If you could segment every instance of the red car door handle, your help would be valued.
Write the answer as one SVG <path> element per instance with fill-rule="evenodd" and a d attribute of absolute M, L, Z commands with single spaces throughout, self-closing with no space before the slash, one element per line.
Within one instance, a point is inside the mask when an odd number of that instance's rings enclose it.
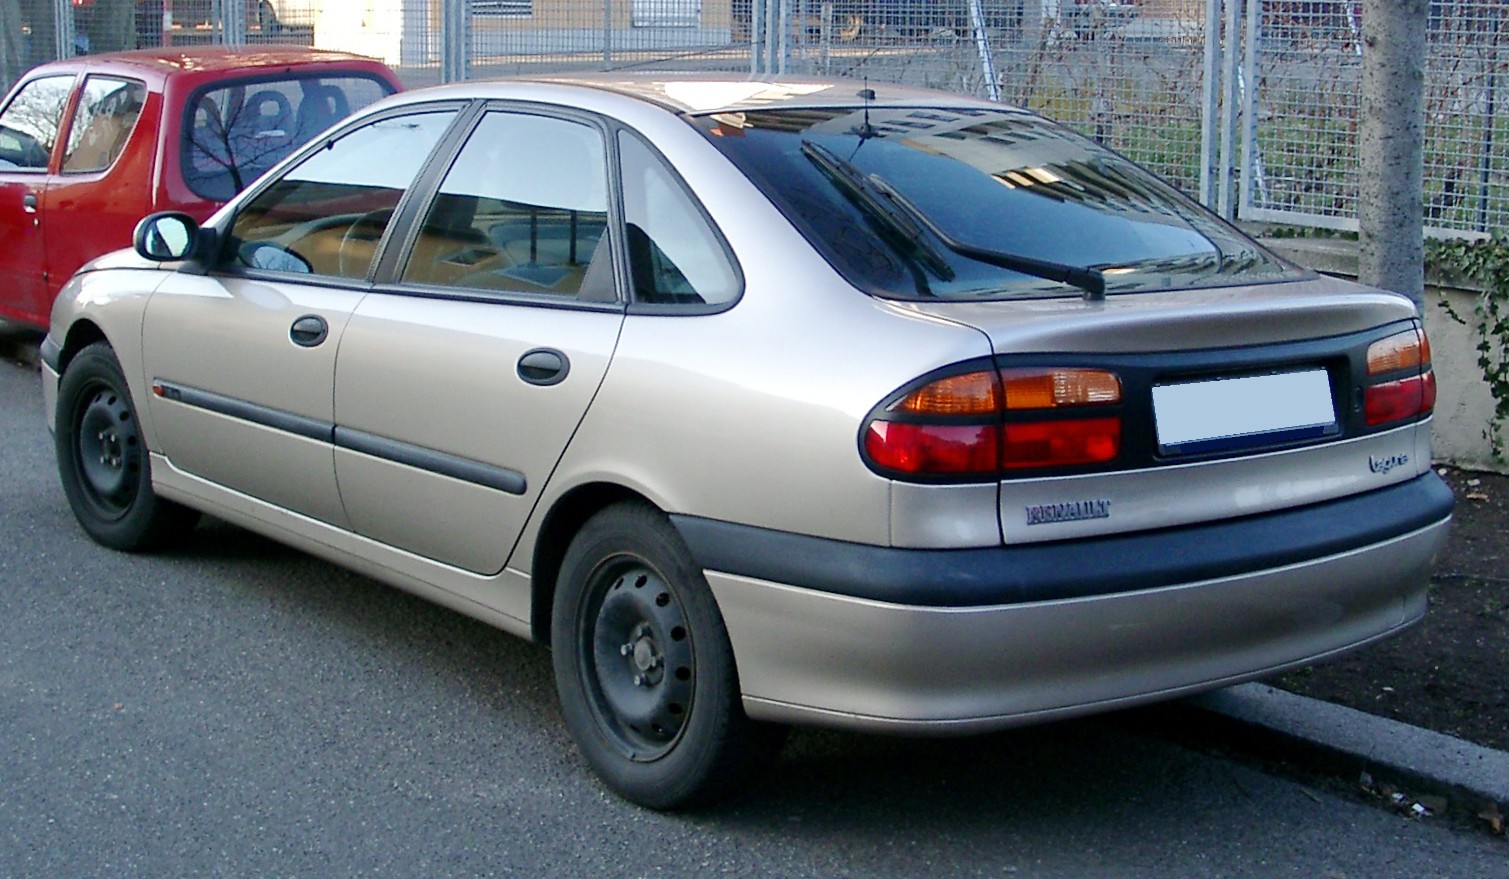
<path fill-rule="evenodd" d="M 34 193 L 26 193 L 22 199 L 22 205 L 24 213 L 33 214 L 37 213 L 39 204 L 38 196 Z"/>

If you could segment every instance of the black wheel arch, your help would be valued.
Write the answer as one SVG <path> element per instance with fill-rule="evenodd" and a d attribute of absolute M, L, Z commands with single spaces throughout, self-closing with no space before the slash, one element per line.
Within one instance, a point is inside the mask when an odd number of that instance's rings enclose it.
<path fill-rule="evenodd" d="M 90 345 L 100 341 L 113 345 L 101 328 L 91 320 L 81 319 L 70 326 L 66 335 L 62 342 L 56 366 L 57 373 L 61 375 L 76 355 Z"/>
<path fill-rule="evenodd" d="M 604 482 L 595 482 L 573 488 L 555 502 L 546 515 L 534 547 L 531 570 L 531 638 L 537 642 L 549 646 L 551 642 L 551 629 L 554 598 L 563 560 L 572 541 L 585 523 L 601 510 L 619 502 L 636 501 L 655 507 L 656 505 L 641 493 L 620 484 Z"/>

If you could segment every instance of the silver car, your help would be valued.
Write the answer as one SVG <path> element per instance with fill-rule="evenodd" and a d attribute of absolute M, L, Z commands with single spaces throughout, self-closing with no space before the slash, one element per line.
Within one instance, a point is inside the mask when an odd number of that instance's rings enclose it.
<path fill-rule="evenodd" d="M 87 265 L 59 296 L 44 349 L 44 383 L 63 485 L 81 526 L 100 543 L 129 552 L 170 541 L 208 512 L 550 646 L 563 713 L 585 758 L 614 792 L 653 808 L 689 807 L 730 791 L 772 752 L 790 723 L 924 735 L 978 732 L 1190 694 L 1325 659 L 1407 628 L 1424 614 L 1430 561 L 1446 537 L 1453 498 L 1429 465 L 1434 381 L 1421 321 L 1407 298 L 1317 275 L 1281 260 L 1126 159 L 1031 113 L 970 98 L 852 82 L 609 77 L 467 83 L 394 96 L 351 118 L 294 154 L 203 224 L 161 213 L 141 222 L 134 247 Z"/>

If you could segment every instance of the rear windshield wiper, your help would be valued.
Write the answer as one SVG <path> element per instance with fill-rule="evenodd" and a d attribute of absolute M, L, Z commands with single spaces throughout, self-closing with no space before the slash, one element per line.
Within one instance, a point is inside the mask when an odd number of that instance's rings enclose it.
<path fill-rule="evenodd" d="M 921 263 L 935 276 L 945 281 L 953 280 L 955 273 L 945 259 L 933 246 L 910 212 L 897 206 L 892 200 L 883 195 L 859 169 L 824 146 L 804 139 L 801 145 L 802 153 L 854 201 L 866 213 L 879 222 L 891 236 L 899 239 L 913 250 Z"/>
<path fill-rule="evenodd" d="M 866 179 L 870 185 L 926 229 L 950 250 L 966 257 L 1031 276 L 1067 284 L 1083 290 L 1086 301 L 1103 301 L 1105 297 L 1105 282 L 1103 273 L 1096 269 L 1052 262 L 976 246 L 958 240 L 946 232 L 925 213 L 883 178 L 876 174 L 870 174 Z"/>

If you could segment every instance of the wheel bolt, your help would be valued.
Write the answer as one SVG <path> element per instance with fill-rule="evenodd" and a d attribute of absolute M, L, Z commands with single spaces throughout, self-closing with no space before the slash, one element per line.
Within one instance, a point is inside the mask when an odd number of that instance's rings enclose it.
<path fill-rule="evenodd" d="M 632 643 L 627 643 L 621 646 L 620 653 L 621 656 L 630 656 L 633 652 L 633 647 Z"/>
<path fill-rule="evenodd" d="M 645 680 L 644 676 L 636 674 L 633 678 L 633 683 L 637 686 L 645 686 Z"/>

